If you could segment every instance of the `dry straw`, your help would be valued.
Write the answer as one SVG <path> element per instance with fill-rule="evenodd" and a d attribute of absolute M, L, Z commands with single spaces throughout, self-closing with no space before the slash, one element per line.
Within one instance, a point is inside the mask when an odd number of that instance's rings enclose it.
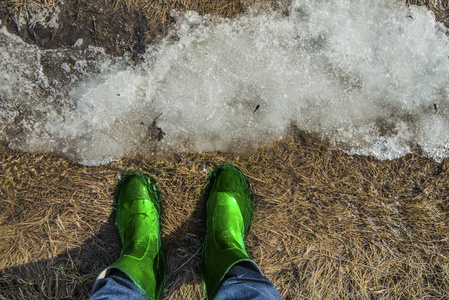
<path fill-rule="evenodd" d="M 83 167 L 49 154 L 39 155 L 18 153 L 1 146 L 2 168 L 0 178 L 1 210 L 0 214 L 1 296 L 6 299 L 83 298 L 88 296 L 96 275 L 119 255 L 120 246 L 113 222 L 113 196 L 115 185 L 124 173 L 134 171 L 145 172 L 157 180 L 163 204 L 163 243 L 169 266 L 165 299 L 201 299 L 203 295 L 199 266 L 204 229 L 202 193 L 207 180 L 207 173 L 215 166 L 227 162 L 237 164 L 246 172 L 255 194 L 256 214 L 247 243 L 250 253 L 268 278 L 272 280 L 285 299 L 372 299 L 416 299 L 449 297 L 448 220 L 449 178 L 448 159 L 441 164 L 413 155 L 390 161 L 379 161 L 369 157 L 349 156 L 339 151 L 331 151 L 309 138 L 283 141 L 263 150 L 243 155 L 217 153 L 177 156 L 170 160 L 127 160 L 100 167 Z"/>

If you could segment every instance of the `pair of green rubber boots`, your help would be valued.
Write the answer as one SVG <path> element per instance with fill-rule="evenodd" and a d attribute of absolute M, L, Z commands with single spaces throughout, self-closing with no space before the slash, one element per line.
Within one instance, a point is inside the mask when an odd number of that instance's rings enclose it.
<path fill-rule="evenodd" d="M 155 181 L 144 175 L 130 175 L 125 178 L 119 189 L 116 219 L 116 223 L 123 246 L 120 258 L 107 269 L 118 269 L 125 273 L 150 299 L 159 299 L 161 294 L 165 275 L 165 267 L 161 244 L 160 229 L 160 205 Z M 207 226 L 202 255 L 202 272 L 208 298 L 212 299 L 216 293 L 224 277 L 231 267 L 241 261 L 251 261 L 245 249 L 244 242 L 244 237 L 250 226 L 252 213 L 251 192 L 246 179 L 242 172 L 235 167 L 228 165 L 215 169 L 210 176 L 206 201 Z"/>

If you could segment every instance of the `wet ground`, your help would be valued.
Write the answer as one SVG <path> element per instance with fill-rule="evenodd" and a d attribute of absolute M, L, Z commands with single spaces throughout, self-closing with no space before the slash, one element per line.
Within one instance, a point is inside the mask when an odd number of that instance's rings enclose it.
<path fill-rule="evenodd" d="M 104 47 L 107 54 L 121 55 L 127 52 L 131 53 L 135 56 L 145 51 L 145 45 L 158 40 L 167 32 L 174 20 L 170 12 L 173 9 L 184 11 L 194 10 L 202 14 L 209 13 L 227 17 L 234 15 L 242 11 L 244 7 L 240 0 L 224 1 L 195 1 L 195 3 L 185 3 L 185 1 L 150 1 L 140 5 L 138 1 L 81 1 L 56 1 L 51 5 L 40 4 L 36 1 L 29 1 L 36 5 L 28 5 L 22 4 L 17 1 L 0 1 L 0 18 L 10 32 L 17 34 L 26 42 L 35 44 L 45 49 L 64 48 L 69 48 L 76 44 L 83 49 L 89 45 Z"/>
<path fill-rule="evenodd" d="M 29 1 L 5 0 L 0 2 L 0 18 L 10 32 L 17 34 L 26 42 L 35 44 L 45 49 L 68 48 L 76 44 L 83 49 L 89 45 L 104 47 L 107 54 L 122 55 L 126 52 L 131 53 L 135 56 L 145 51 L 145 46 L 163 37 L 169 29 L 174 20 L 170 13 L 172 9 L 183 11 L 194 10 L 202 14 L 213 14 L 226 17 L 231 17 L 243 11 L 254 1 L 236 0 L 227 1 L 221 0 L 211 2 L 206 0 L 194 1 L 130 1 L 93 1 L 89 0 L 67 1 L 47 1 L 43 4 L 39 1 Z M 445 0 L 405 0 L 408 4 L 428 6 L 434 13 L 437 20 L 449 28 L 449 3 Z M 267 5 L 278 9 L 283 1 L 258 1 L 258 2 L 271 2 Z"/>

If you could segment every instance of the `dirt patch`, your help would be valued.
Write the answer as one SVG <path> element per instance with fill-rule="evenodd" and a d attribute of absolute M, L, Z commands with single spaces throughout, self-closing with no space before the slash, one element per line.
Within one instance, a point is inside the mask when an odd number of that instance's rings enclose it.
<path fill-rule="evenodd" d="M 103 47 L 108 54 L 115 55 L 122 55 L 126 52 L 131 53 L 134 57 L 144 52 L 146 45 L 155 42 L 164 37 L 174 21 L 170 13 L 171 10 L 185 11 L 194 10 L 202 15 L 211 14 L 223 17 L 234 17 L 256 1 L 250 0 L 211 0 L 188 1 L 176 0 L 172 1 L 154 0 L 145 1 L 135 0 L 108 0 L 98 1 L 88 0 L 70 1 L 48 0 L 7 0 L 0 3 L 0 18 L 10 31 L 18 35 L 27 42 L 35 44 L 45 49 L 66 48 L 76 46 L 83 49 L 90 45 Z M 437 20 L 449 28 L 449 4 L 442 0 L 406 0 L 406 4 L 419 5 L 425 5 L 434 12 Z M 265 3 L 275 9 L 280 8 L 285 1 L 275 1 L 263 0 L 258 3 Z"/>
<path fill-rule="evenodd" d="M 173 9 L 181 11 L 195 10 L 201 14 L 214 14 L 225 17 L 230 17 L 239 13 L 243 10 L 244 6 L 240 0 L 198 1 L 98 1 L 49 1 L 44 3 L 39 1 L 25 1 L 9 0 L 1 4 L 0 11 L 1 18 L 9 31 L 18 35 L 28 43 L 33 43 L 43 48 L 48 49 L 71 47 L 78 42 L 77 46 L 83 49 L 90 45 L 104 47 L 108 54 L 121 55 L 127 51 L 135 55 L 143 53 L 146 45 L 163 37 L 174 21 L 170 14 Z"/>

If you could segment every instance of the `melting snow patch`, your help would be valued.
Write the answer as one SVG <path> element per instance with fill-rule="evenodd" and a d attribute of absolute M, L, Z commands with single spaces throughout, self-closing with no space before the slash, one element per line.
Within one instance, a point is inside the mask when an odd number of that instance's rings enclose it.
<path fill-rule="evenodd" d="M 316 0 L 291 2 L 287 15 L 276 12 L 251 12 L 231 20 L 199 15 L 195 12 L 173 13 L 178 22 L 175 28 L 162 43 L 148 47 L 144 63 L 134 66 L 128 58 L 110 58 L 100 49 L 41 50 L 25 43 L 2 28 L 0 34 L 0 138 L 9 142 L 11 147 L 27 151 L 47 151 L 60 153 L 86 164 L 102 164 L 133 154 L 209 151 L 240 151 L 257 148 L 289 136 L 292 127 L 315 134 L 352 154 L 373 155 L 384 160 L 399 157 L 415 149 L 439 161 L 449 155 L 449 46 L 446 29 L 435 21 L 433 14 L 422 7 L 408 7 L 395 1 Z"/>

